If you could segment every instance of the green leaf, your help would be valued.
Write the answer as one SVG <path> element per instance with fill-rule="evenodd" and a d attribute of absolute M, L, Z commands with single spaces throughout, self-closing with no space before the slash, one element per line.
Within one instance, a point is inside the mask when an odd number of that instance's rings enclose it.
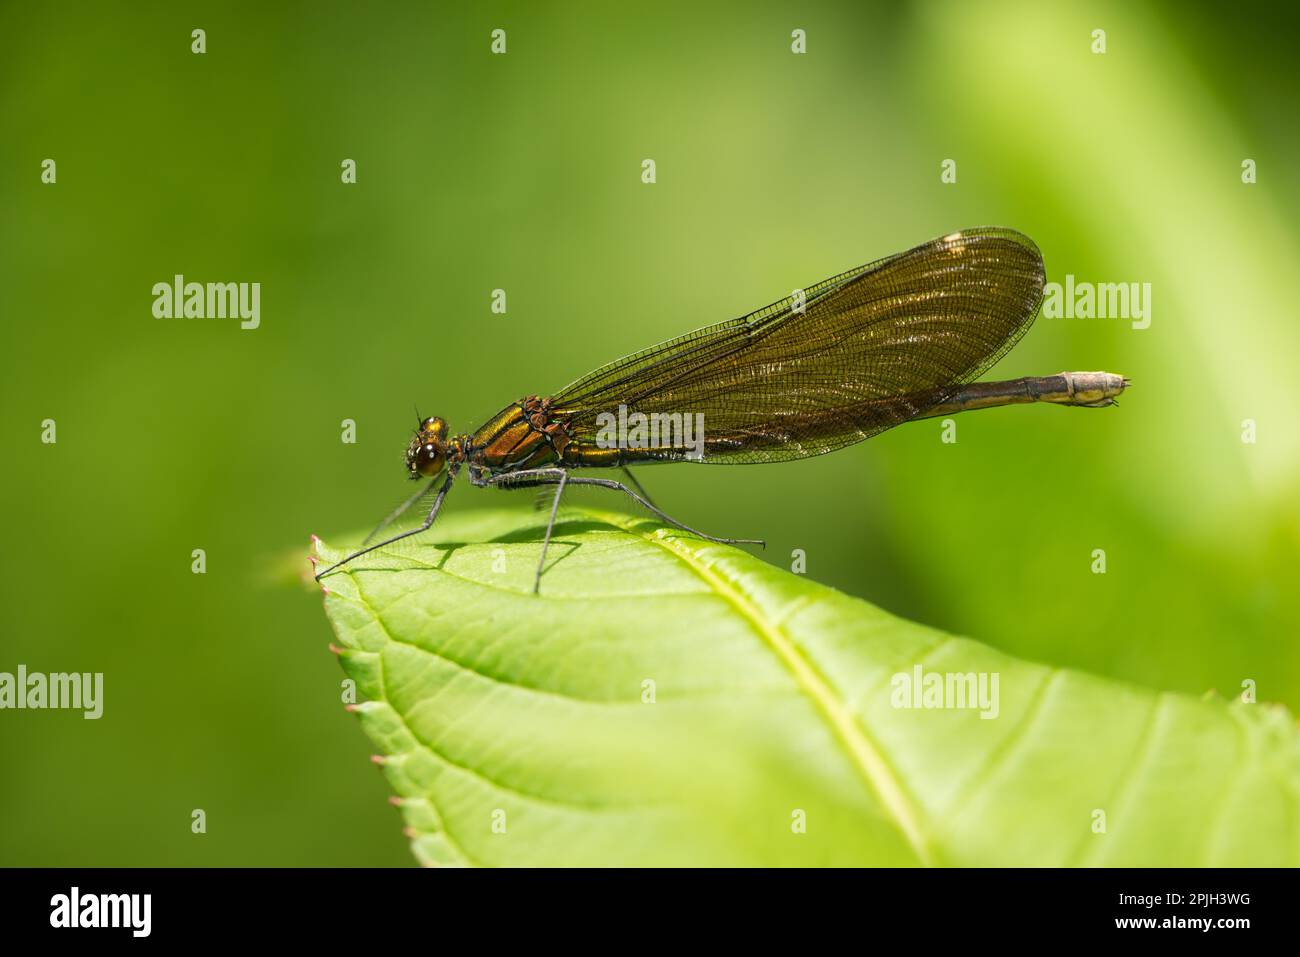
<path fill-rule="evenodd" d="M 511 865 L 691 864 L 768 865 L 1294 865 L 1300 862 L 1300 756 L 1294 719 L 1282 708 L 1157 692 L 1010 657 L 983 645 L 910 623 L 734 548 L 715 545 L 645 520 L 604 512 L 567 513 L 556 529 L 540 596 L 530 593 L 542 530 L 541 517 L 513 512 L 450 513 L 420 545 L 368 555 L 328 578 L 325 606 L 342 649 L 341 663 L 360 691 L 356 712 L 398 797 L 418 861 L 430 864 Z M 921 674 L 985 675 L 990 707 L 899 707 L 903 678 Z M 1087 622 L 1062 622 L 1081 641 L 1089 640 Z M 342 553 L 321 544 L 320 559 L 333 562 Z"/>

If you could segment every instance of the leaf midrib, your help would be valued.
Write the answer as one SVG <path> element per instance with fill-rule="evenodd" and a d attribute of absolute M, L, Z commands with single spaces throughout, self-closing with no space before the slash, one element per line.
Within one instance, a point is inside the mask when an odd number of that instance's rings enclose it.
<path fill-rule="evenodd" d="M 788 669 L 799 688 L 810 698 L 846 751 L 850 761 L 897 826 L 922 864 L 931 865 L 932 858 L 921 828 L 919 811 L 878 744 L 871 738 L 830 683 L 773 621 L 768 621 L 759 608 L 675 538 L 643 533 L 610 515 L 609 520 L 629 533 L 669 552 L 705 582 L 713 592 L 731 604 Z"/>

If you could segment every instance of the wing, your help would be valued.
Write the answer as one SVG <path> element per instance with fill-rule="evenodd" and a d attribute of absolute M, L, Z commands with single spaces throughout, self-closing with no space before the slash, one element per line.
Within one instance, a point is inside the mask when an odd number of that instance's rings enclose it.
<path fill-rule="evenodd" d="M 807 290 L 801 312 L 790 297 L 742 318 L 706 327 L 610 363 L 569 385 L 553 397 L 553 412 L 570 419 L 574 437 L 594 441 L 598 413 L 617 412 L 620 403 L 639 413 L 703 413 L 705 462 L 750 463 L 795 459 L 828 452 L 863 440 L 922 413 L 989 369 L 1013 347 L 1033 321 L 1043 296 L 1044 268 L 1040 251 L 1028 237 L 1009 229 L 978 228 L 949 235 L 824 281 Z"/>

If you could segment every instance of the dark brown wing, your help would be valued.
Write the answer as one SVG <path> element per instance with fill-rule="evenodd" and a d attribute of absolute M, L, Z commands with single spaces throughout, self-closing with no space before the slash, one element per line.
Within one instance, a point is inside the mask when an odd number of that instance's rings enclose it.
<path fill-rule="evenodd" d="M 704 413 L 704 462 L 751 463 L 797 459 L 854 444 L 916 416 L 985 372 L 1013 347 L 1034 319 L 1043 295 L 1044 267 L 1040 251 L 1028 237 L 1009 229 L 979 228 L 952 234 L 826 280 L 805 291 L 804 310 L 796 313 L 791 297 L 742 318 L 706 327 L 603 366 L 554 395 L 554 412 L 570 419 L 574 436 L 592 442 L 597 432 L 596 415 L 626 406 L 631 413 Z"/>

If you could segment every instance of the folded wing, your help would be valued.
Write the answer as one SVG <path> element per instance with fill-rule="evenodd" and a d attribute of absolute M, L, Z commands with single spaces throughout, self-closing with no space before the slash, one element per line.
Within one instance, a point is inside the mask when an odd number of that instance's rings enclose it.
<path fill-rule="evenodd" d="M 569 418 L 576 439 L 594 441 L 599 412 L 616 413 L 620 403 L 635 413 L 703 413 L 705 462 L 744 463 L 788 460 L 824 453 L 865 439 L 916 416 L 983 374 L 1010 350 L 1033 322 L 1043 296 L 1044 268 L 1040 251 L 1028 237 L 1008 229 L 982 228 L 955 233 L 832 278 L 806 290 L 801 312 L 792 296 L 742 318 L 706 327 L 603 366 L 554 395 L 554 413 Z"/>

